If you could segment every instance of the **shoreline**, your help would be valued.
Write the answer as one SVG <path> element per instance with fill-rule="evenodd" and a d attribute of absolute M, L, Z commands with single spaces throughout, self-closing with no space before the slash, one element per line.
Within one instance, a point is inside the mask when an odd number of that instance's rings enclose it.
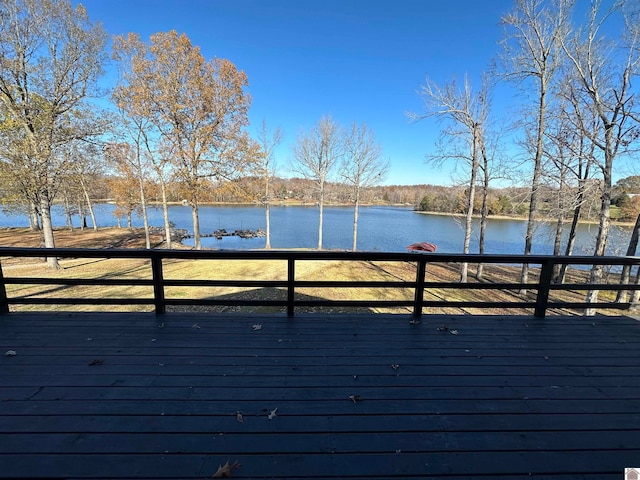
<path fill-rule="evenodd" d="M 463 218 L 467 215 L 459 213 L 433 212 L 414 210 L 415 213 L 426 215 L 461 217 Z M 528 217 L 501 215 L 490 215 L 486 218 L 493 220 L 516 220 L 526 222 Z M 633 227 L 636 222 L 626 222 L 615 220 L 611 220 L 612 225 Z M 581 219 L 578 223 L 585 225 L 597 225 L 600 223 L 596 220 Z M 556 223 L 557 219 L 547 217 L 543 217 L 536 220 L 536 222 Z M 477 219 L 481 218 L 481 214 L 473 214 L 472 218 Z M 571 221 L 565 221 L 564 225 L 569 225 Z"/>

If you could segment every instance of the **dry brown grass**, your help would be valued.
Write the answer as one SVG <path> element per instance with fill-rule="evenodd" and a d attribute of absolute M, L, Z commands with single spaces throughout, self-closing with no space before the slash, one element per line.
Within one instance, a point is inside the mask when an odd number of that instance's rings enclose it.
<path fill-rule="evenodd" d="M 5 259 L 1 260 L 6 277 L 151 279 L 150 262 L 136 259 L 61 259 L 61 269 L 54 272 L 37 259 Z M 232 261 L 200 260 L 167 260 L 163 266 L 165 279 L 180 279 L 287 280 L 287 261 L 271 260 L 236 260 Z M 314 260 L 296 262 L 296 280 L 377 281 L 414 281 L 416 272 L 414 262 L 357 262 Z M 19 285 L 7 285 L 8 296 L 90 298 L 153 298 L 152 287 L 109 286 Z M 105 248 L 144 248 L 144 232 L 140 229 L 109 229 L 91 230 L 56 230 L 56 244 L 60 247 Z M 217 298 L 260 300 L 286 299 L 285 289 L 267 288 L 220 287 L 166 287 L 166 297 L 175 299 L 192 298 L 198 299 Z M 413 300 L 413 291 L 409 288 L 301 288 L 296 291 L 299 299 L 361 300 Z M 430 288 L 425 291 L 425 300 L 466 301 L 488 300 L 513 302 L 525 299 L 534 300 L 536 291 L 531 289 L 524 298 L 518 291 L 492 290 L 463 290 L 439 288 Z M 41 310 L 88 310 L 151 311 L 153 306 L 101 306 L 97 304 L 85 306 L 60 306 L 56 305 L 12 306 L 12 311 Z M 0 234 L 0 246 L 40 246 L 40 235 L 27 229 L 1 229 Z M 483 282 L 517 283 L 519 279 L 519 267 L 486 264 Z M 458 280 L 459 264 L 439 263 L 428 265 L 425 281 L 430 282 L 454 282 Z M 427 309 L 425 313 L 456 314 L 531 314 L 531 310 L 517 309 L 479 309 L 439 307 Z M 169 307 L 173 310 L 277 312 L 284 309 L 267 307 L 216 307 Z M 552 292 L 551 299 L 568 302 L 584 301 L 584 291 Z M 357 309 L 358 312 L 411 313 L 409 308 Z M 570 270 L 569 283 L 584 282 L 587 275 L 584 271 Z M 324 308 L 300 309 L 301 311 L 350 312 L 355 309 L 336 307 Z M 577 314 L 582 313 L 566 309 L 559 309 L 549 314 Z M 530 275 L 530 283 L 537 280 L 538 270 L 533 268 Z M 153 245 L 160 245 L 163 239 L 156 235 L 152 239 Z M 473 277 L 475 266 L 471 266 L 469 282 L 478 282 Z M 601 291 L 601 296 L 610 298 L 614 293 Z M 611 276 L 610 281 L 615 282 L 617 276 Z"/>

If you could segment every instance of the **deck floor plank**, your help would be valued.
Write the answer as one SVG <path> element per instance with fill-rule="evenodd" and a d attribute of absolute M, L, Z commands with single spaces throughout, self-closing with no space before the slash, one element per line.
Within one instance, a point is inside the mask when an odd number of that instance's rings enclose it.
<path fill-rule="evenodd" d="M 184 479 L 209 477 L 226 461 L 241 463 L 233 478 L 351 478 L 441 479 L 466 478 L 602 480 L 622 478 L 623 468 L 640 466 L 640 324 L 631 317 L 556 317 L 547 320 L 502 316 L 428 317 L 419 324 L 410 324 L 407 317 L 378 315 L 301 316 L 291 320 L 277 316 L 216 316 L 201 314 L 13 314 L 0 318 L 0 354 L 14 349 L 16 356 L 0 356 L 0 478 Z"/>

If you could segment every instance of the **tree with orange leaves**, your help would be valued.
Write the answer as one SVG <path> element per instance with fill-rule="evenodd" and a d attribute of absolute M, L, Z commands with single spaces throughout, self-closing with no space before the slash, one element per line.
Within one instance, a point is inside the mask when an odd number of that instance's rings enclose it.
<path fill-rule="evenodd" d="M 251 97 L 244 91 L 248 84 L 246 74 L 238 69 L 231 61 L 217 58 L 206 60 L 198 47 L 193 45 L 186 35 L 171 31 L 150 36 L 150 43 L 145 45 L 136 34 L 114 38 L 114 56 L 122 66 L 122 84 L 118 87 L 120 94 L 115 97 L 119 107 L 135 115 L 145 115 L 155 132 L 148 136 L 161 144 L 172 154 L 171 162 L 175 179 L 186 187 L 184 202 L 192 207 L 193 229 L 196 249 L 200 249 L 199 202 L 211 179 L 232 179 L 254 161 L 256 149 L 243 128 L 248 124 L 247 115 Z"/>

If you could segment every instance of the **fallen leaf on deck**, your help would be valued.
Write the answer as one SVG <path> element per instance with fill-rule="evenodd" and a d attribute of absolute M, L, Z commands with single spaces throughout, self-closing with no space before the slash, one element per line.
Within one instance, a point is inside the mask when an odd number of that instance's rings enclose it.
<path fill-rule="evenodd" d="M 196 324 L 193 324 L 191 328 L 198 329 L 200 329 L 201 328 L 198 323 L 194 323 Z"/>
<path fill-rule="evenodd" d="M 456 330 L 452 330 L 449 332 L 453 335 L 458 335 L 459 332 Z"/>
<path fill-rule="evenodd" d="M 392 364 L 391 367 L 394 371 L 397 370 L 398 370 L 399 366 L 399 364 Z"/>
<path fill-rule="evenodd" d="M 273 409 L 275 410 L 271 410 L 268 416 L 268 419 L 271 420 L 277 416 L 277 412 L 278 408 Z"/>
<path fill-rule="evenodd" d="M 230 465 L 228 460 L 224 465 L 219 466 L 218 470 L 213 474 L 212 478 L 221 478 L 226 477 L 230 479 L 232 470 L 239 468 L 242 465 L 237 461 Z"/>
<path fill-rule="evenodd" d="M 438 331 L 447 331 L 450 329 L 447 326 L 443 325 L 437 328 Z"/>
<path fill-rule="evenodd" d="M 255 324 L 251 326 L 254 331 L 261 330 L 262 326 L 261 324 Z"/>
<path fill-rule="evenodd" d="M 361 399 L 360 395 L 352 395 L 348 397 L 353 403 L 358 403 L 356 402 L 361 401 Z"/>
<path fill-rule="evenodd" d="M 90 366 L 102 365 L 104 362 L 104 360 L 100 359 L 93 359 L 87 364 Z"/>
<path fill-rule="evenodd" d="M 409 321 L 409 324 L 416 325 L 421 323 L 422 322 L 418 319 L 413 319 Z"/>
<path fill-rule="evenodd" d="M 243 415 L 238 411 L 236 415 L 236 418 L 239 423 L 243 423 Z"/>
<path fill-rule="evenodd" d="M 5 354 L 5 356 L 13 356 L 17 355 L 17 352 L 13 350 L 8 350 Z"/>

